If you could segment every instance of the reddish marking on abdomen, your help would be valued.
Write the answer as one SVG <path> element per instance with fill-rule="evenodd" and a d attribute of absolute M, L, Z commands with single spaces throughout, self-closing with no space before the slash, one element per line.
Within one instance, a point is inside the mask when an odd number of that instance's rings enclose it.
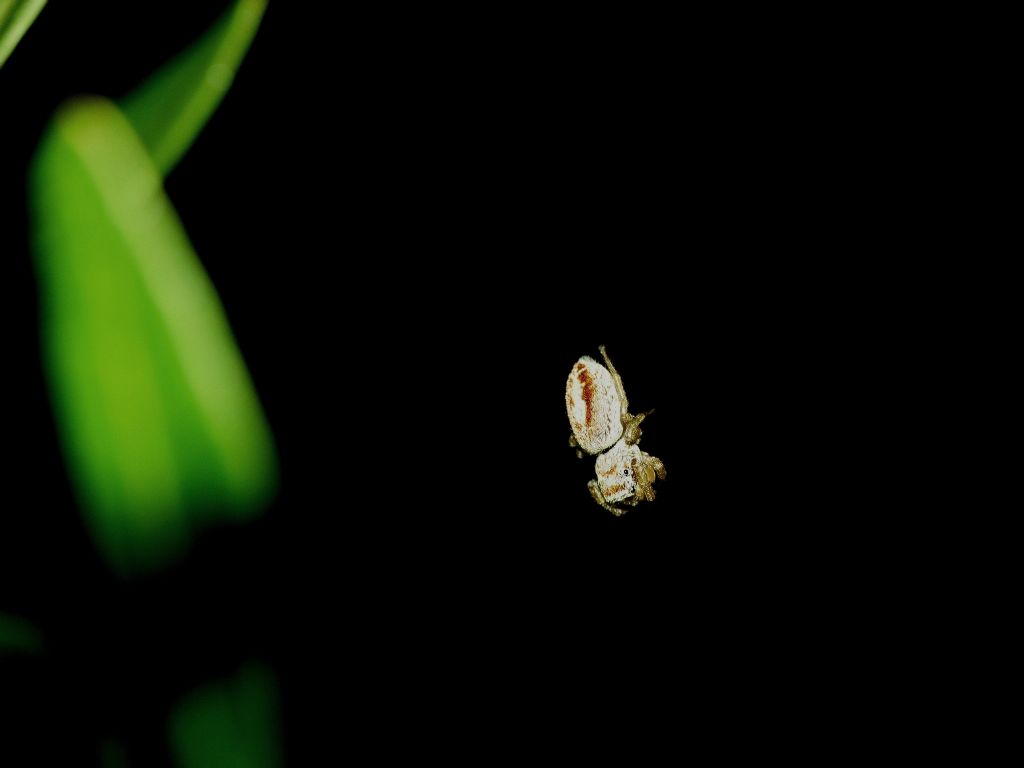
<path fill-rule="evenodd" d="M 620 483 L 620 484 L 613 485 L 607 488 L 605 492 L 609 495 L 613 495 L 620 492 L 625 489 L 625 485 Z"/>
<path fill-rule="evenodd" d="M 585 425 L 590 426 L 592 415 L 592 401 L 594 396 L 595 388 L 591 377 L 588 371 L 584 368 L 580 368 L 578 377 L 582 387 L 582 394 L 585 404 Z"/>

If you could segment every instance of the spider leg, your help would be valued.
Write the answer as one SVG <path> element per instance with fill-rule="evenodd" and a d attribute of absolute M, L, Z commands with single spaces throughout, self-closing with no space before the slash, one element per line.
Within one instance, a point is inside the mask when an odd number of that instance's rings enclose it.
<path fill-rule="evenodd" d="M 592 480 L 588 482 L 588 488 L 593 499 L 597 503 L 603 508 L 617 517 L 622 516 L 627 510 L 621 508 L 608 503 L 603 496 L 596 480 Z"/>
<path fill-rule="evenodd" d="M 609 371 L 612 376 L 615 387 L 621 403 L 621 418 L 624 425 L 630 418 L 628 411 L 628 401 L 620 375 L 608 356 L 604 345 L 600 345 L 599 350 Z"/>

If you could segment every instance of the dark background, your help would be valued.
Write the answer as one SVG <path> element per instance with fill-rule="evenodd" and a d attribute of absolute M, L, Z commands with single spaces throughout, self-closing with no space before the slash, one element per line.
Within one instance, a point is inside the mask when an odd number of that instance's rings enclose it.
<path fill-rule="evenodd" d="M 832 444 L 835 433 L 868 428 L 877 373 L 855 365 L 863 316 L 842 318 L 859 232 L 824 194 L 826 175 L 844 172 L 815 124 L 779 125 L 799 101 L 725 46 L 731 23 L 511 10 L 475 16 L 434 11 L 345 12 L 320 19 L 298 4 L 273 2 L 233 87 L 166 187 L 226 309 L 277 438 L 283 483 L 274 507 L 254 525 L 204 532 L 187 560 L 164 574 L 126 584 L 113 579 L 90 545 L 64 474 L 40 367 L 24 188 L 27 163 L 46 122 L 61 100 L 81 92 L 121 97 L 201 33 L 224 4 L 114 4 L 100 8 L 56 2 L 47 7 L 2 71 L 3 272 L 9 467 L 0 534 L 0 606 L 35 623 L 45 638 L 46 653 L 4 670 L 3 695 L 18 703 L 12 729 L 43 755 L 90 765 L 101 737 L 121 740 L 133 765 L 164 765 L 164 716 L 181 694 L 256 657 L 270 662 L 281 685 L 283 736 L 290 765 L 361 745 L 439 753 L 514 752 L 544 739 L 636 754 L 637 742 L 621 735 L 638 723 L 652 745 L 671 734 L 710 737 L 730 721 L 722 716 L 778 694 L 793 656 L 811 658 L 843 625 L 831 610 L 870 569 L 842 570 L 873 525 L 864 478 L 894 471 L 888 460 Z M 589 500 L 593 459 L 578 461 L 569 447 L 562 391 L 571 365 L 604 343 L 621 373 L 635 412 L 655 407 L 641 446 L 668 466 L 656 500 L 616 520 Z M 830 226 L 834 266 L 809 268 L 788 257 L 820 246 Z M 864 396 L 837 410 L 835 389 L 853 380 Z"/>

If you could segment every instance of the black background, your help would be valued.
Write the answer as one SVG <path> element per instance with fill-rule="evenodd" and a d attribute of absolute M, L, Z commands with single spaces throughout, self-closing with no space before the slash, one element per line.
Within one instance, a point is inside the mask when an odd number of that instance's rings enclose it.
<path fill-rule="evenodd" d="M 184 564 L 158 576 L 126 584 L 113 579 L 90 545 L 65 477 L 40 369 L 24 184 L 33 146 L 58 103 L 76 93 L 125 94 L 208 27 L 223 4 L 50 4 L 3 69 L 3 275 L 9 468 L 0 533 L 0 606 L 40 627 L 47 653 L 6 669 L 3 694 L 17 703 L 16 731 L 42 755 L 90 765 L 101 737 L 121 740 L 133 765 L 164 765 L 164 716 L 179 695 L 256 657 L 272 664 L 281 686 L 283 736 L 290 765 L 366 745 L 385 754 L 408 748 L 435 754 L 512 753 L 544 740 L 636 754 L 641 742 L 621 735 L 638 722 L 646 744 L 717 733 L 737 713 L 780 695 L 793 657 L 810 658 L 845 628 L 831 608 L 872 577 L 870 566 L 843 571 L 874 526 L 863 478 L 897 471 L 887 458 L 832 444 L 834 434 L 869 429 L 879 372 L 858 366 L 863 317 L 842 318 L 860 231 L 827 197 L 825 177 L 843 171 L 821 129 L 832 117 L 782 126 L 780 115 L 797 106 L 777 81 L 724 47 L 734 27 L 700 19 L 576 15 L 516 9 L 476 16 L 430 10 L 337 13 L 274 2 L 228 96 L 165 186 L 226 308 L 278 441 L 282 490 L 266 516 L 251 526 L 205 532 Z M 634 410 L 654 409 L 641 446 L 668 466 L 656 500 L 616 520 L 592 503 L 585 487 L 594 466 L 568 449 L 563 390 L 571 364 L 604 343 L 623 377 Z M 821 246 L 826 229 L 833 260 L 827 270 L 789 258 Z M 836 390 L 853 380 L 862 397 L 837 410 Z"/>

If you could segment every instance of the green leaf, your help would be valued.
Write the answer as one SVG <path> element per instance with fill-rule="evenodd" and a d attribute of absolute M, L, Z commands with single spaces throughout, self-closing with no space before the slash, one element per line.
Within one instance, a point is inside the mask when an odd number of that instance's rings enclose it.
<path fill-rule="evenodd" d="M 46 0 L 0 0 L 0 67 L 2 67 L 14 48 L 46 4 Z"/>
<path fill-rule="evenodd" d="M 190 693 L 172 711 L 169 724 L 172 751 L 180 768 L 219 768 L 226 765 L 235 768 L 274 768 L 282 764 L 281 748 L 277 732 L 278 712 L 276 684 L 271 672 L 265 666 L 253 664 L 243 669 L 234 679 L 210 684 Z"/>
<path fill-rule="evenodd" d="M 213 520 L 249 518 L 267 502 L 276 486 L 276 463 L 271 436 L 251 382 L 219 302 L 162 187 L 161 176 L 134 129 L 114 103 L 97 97 L 73 101 L 57 113 L 38 149 L 31 172 L 36 264 L 40 284 L 44 359 L 67 463 L 93 536 L 115 570 L 127 575 L 159 566 L 182 553 L 194 529 Z"/>
<path fill-rule="evenodd" d="M 37 631 L 26 621 L 7 614 L 0 613 L 0 654 L 12 652 L 35 652 L 41 647 L 41 641 Z"/>
<path fill-rule="evenodd" d="M 122 108 L 148 149 L 160 173 L 165 176 L 181 159 L 226 93 L 258 27 L 266 6 L 266 0 L 239 0 L 193 45 L 164 66 L 139 88 L 121 101 Z"/>

